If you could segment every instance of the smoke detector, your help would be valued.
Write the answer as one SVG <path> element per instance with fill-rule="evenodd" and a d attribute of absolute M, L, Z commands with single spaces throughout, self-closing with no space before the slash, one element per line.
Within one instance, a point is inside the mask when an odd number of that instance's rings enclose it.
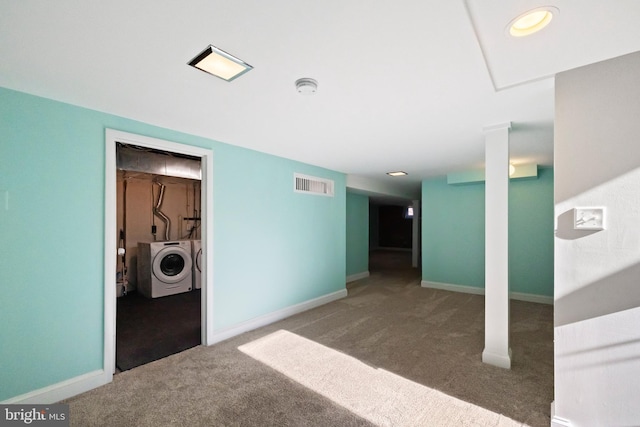
<path fill-rule="evenodd" d="M 296 88 L 298 92 L 304 95 L 309 95 L 314 94 L 317 90 L 317 81 L 311 78 L 299 78 L 295 83 Z"/>

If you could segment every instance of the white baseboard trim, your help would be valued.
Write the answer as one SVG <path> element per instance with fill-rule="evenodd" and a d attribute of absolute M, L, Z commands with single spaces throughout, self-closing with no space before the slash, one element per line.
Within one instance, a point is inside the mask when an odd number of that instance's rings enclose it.
<path fill-rule="evenodd" d="M 421 286 L 427 288 L 431 288 L 457 292 L 481 295 L 485 294 L 484 288 L 481 288 L 469 286 L 444 283 L 438 282 L 426 281 L 422 280 Z M 517 292 L 510 292 L 510 298 L 516 300 L 545 304 L 553 305 L 553 297 Z"/>
<path fill-rule="evenodd" d="M 101 370 L 96 370 L 52 385 L 1 401 L 0 404 L 46 404 L 55 403 L 104 385 L 112 381 L 113 375 Z M 214 333 L 212 344 L 222 341 L 245 332 L 270 324 L 274 322 L 328 303 L 343 298 L 347 296 L 347 289 L 338 291 L 261 316 L 228 328 L 223 329 Z"/>
<path fill-rule="evenodd" d="M 510 298 L 513 299 L 528 302 L 538 303 L 543 304 L 552 305 L 554 304 L 553 297 L 524 293 L 514 292 L 510 292 Z"/>
<path fill-rule="evenodd" d="M 571 425 L 570 421 L 556 416 L 555 413 L 555 402 L 554 400 L 551 404 L 551 421 L 550 426 L 553 427 L 571 427 Z"/>
<path fill-rule="evenodd" d="M 466 293 L 480 295 L 484 295 L 484 288 L 480 288 L 462 285 L 451 284 L 438 282 L 426 281 L 422 280 L 421 283 L 421 287 L 438 289 L 456 292 Z"/>
<path fill-rule="evenodd" d="M 347 296 L 347 289 L 341 290 L 328 294 L 288 307 L 249 320 L 230 327 L 215 331 L 212 338 L 211 345 L 228 339 L 241 334 L 270 324 L 291 316 L 314 308 L 345 297 Z"/>
<path fill-rule="evenodd" d="M 106 384 L 111 381 L 113 375 L 108 375 L 102 370 L 97 370 L 36 390 L 17 396 L 1 402 L 3 404 L 48 404 L 55 403 L 60 401 L 85 392 Z"/>
<path fill-rule="evenodd" d="M 551 427 L 571 427 L 571 425 L 570 421 L 554 416 L 551 420 Z"/>
<path fill-rule="evenodd" d="M 364 271 L 366 272 L 357 273 L 346 277 L 346 283 L 348 283 L 365 278 L 369 277 L 370 276 L 370 272 L 368 271 Z"/>

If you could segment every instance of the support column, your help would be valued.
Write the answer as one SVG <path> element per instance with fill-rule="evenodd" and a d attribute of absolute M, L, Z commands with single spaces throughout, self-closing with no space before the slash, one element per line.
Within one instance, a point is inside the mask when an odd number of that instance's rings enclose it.
<path fill-rule="evenodd" d="M 485 176 L 486 180 L 485 195 L 485 346 L 482 356 L 482 362 L 503 368 L 510 369 L 511 365 L 511 350 L 509 346 L 509 286 L 508 253 L 508 202 L 509 180 L 509 137 L 510 123 L 484 128 L 485 138 Z"/>

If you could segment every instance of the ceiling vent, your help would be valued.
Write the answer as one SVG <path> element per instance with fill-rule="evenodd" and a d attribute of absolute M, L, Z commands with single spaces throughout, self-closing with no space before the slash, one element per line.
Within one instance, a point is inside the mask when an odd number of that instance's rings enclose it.
<path fill-rule="evenodd" d="M 294 192 L 328 196 L 333 197 L 334 195 L 334 181 L 326 179 L 314 177 L 296 173 L 294 173 Z"/>

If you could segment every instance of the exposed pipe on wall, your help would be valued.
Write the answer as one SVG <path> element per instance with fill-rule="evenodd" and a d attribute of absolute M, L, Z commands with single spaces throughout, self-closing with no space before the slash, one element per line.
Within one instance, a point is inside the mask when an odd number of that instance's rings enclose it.
<path fill-rule="evenodd" d="M 170 240 L 169 235 L 170 237 L 170 232 L 171 222 L 170 218 L 166 215 L 160 210 L 163 202 L 164 193 L 166 186 L 159 182 L 153 182 L 159 186 L 159 191 L 158 198 L 154 206 L 153 211 L 154 215 L 161 219 L 165 224 L 165 239 L 166 241 Z"/>

